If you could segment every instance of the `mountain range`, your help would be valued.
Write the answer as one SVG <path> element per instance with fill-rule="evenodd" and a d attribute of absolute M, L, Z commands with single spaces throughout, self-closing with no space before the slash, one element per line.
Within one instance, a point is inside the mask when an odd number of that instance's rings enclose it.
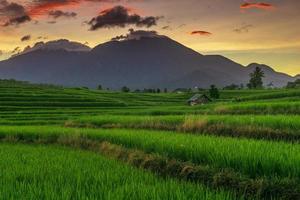
<path fill-rule="evenodd" d="M 223 87 L 231 84 L 246 84 L 249 79 L 249 75 L 256 67 L 260 67 L 265 72 L 264 85 L 272 83 L 276 87 L 281 87 L 286 85 L 288 81 L 293 81 L 298 77 L 293 77 L 283 73 L 276 72 L 269 66 L 253 63 L 247 66 L 239 64 L 225 57 L 218 55 L 203 55 L 165 36 L 157 35 L 153 33 L 150 35 L 143 35 L 140 37 L 122 37 L 97 46 L 92 49 L 83 44 L 66 40 L 51 41 L 46 43 L 40 42 L 32 47 L 28 47 L 22 52 L 6 60 L 0 62 L 0 79 L 8 79 L 12 78 L 18 80 L 29 81 L 35 83 L 45 83 L 76 87 L 83 86 L 94 88 L 100 84 L 104 87 L 115 89 L 125 86 L 135 89 L 152 88 L 167 88 L 171 89 L 180 88 L 191 88 L 195 87 L 206 88 L 213 84 L 219 87 Z"/>

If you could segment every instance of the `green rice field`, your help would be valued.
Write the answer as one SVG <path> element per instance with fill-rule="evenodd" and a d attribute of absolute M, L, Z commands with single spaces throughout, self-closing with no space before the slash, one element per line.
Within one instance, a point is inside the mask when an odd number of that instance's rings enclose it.
<path fill-rule="evenodd" d="M 55 86 L 31 84 L 22 82 L 0 81 L 0 198 L 5 199 L 141 199 L 205 199 L 209 200 L 266 199 L 300 200 L 300 91 L 296 89 L 248 90 L 221 90 L 220 98 L 206 105 L 188 106 L 186 102 L 195 93 L 125 93 L 114 91 L 102 91 L 83 88 L 67 88 Z"/>

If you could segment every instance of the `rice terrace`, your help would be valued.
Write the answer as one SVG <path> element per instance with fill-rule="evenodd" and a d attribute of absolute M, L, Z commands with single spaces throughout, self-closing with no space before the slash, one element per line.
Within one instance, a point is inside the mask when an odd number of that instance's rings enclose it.
<path fill-rule="evenodd" d="M 0 150 L 1 183 L 0 196 L 4 199 L 153 199 L 215 199 L 299 199 L 300 191 L 300 133 L 300 105 L 300 89 L 249 90 L 220 90 L 220 99 L 206 105 L 188 106 L 184 101 L 194 93 L 130 93 L 95 90 L 83 88 L 67 88 L 7 80 L 2 80 L 0 84 L 1 121 L 0 134 L 1 141 Z"/>
<path fill-rule="evenodd" d="M 300 200 L 300 0 L 92 0 L 0 0 L 0 200 Z"/>

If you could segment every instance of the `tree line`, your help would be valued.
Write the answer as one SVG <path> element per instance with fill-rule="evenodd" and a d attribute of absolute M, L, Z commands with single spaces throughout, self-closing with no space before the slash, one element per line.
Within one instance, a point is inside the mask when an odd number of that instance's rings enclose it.
<path fill-rule="evenodd" d="M 265 77 L 265 73 L 263 71 L 260 67 L 256 67 L 253 72 L 249 74 L 249 80 L 248 84 L 244 85 L 245 84 L 232 84 L 222 88 L 224 90 L 240 90 L 248 88 L 249 89 L 263 89 L 264 87 L 263 78 Z M 128 93 L 128 92 L 143 93 L 167 93 L 169 92 L 167 88 L 166 88 L 162 90 L 159 88 L 146 88 L 142 90 L 138 89 L 131 91 L 130 87 L 124 86 L 121 88 L 121 92 Z M 210 96 L 213 98 L 218 99 L 220 95 L 219 93 L 219 89 L 215 85 L 211 85 L 209 91 Z M 299 79 L 294 82 L 289 82 L 286 87 L 287 88 L 300 88 L 300 79 Z M 181 92 L 190 93 L 194 91 L 190 88 L 179 88 L 171 92 Z M 274 88 L 273 83 L 269 83 L 267 86 L 270 88 Z M 98 85 L 98 90 L 103 90 L 103 89 L 102 85 Z M 198 92 L 201 92 L 206 90 L 198 87 Z M 109 88 L 105 89 L 109 91 Z"/>

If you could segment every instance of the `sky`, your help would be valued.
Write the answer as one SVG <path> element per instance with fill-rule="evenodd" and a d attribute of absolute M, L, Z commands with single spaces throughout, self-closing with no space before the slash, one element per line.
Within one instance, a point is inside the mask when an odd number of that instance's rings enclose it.
<path fill-rule="evenodd" d="M 294 0 L 164 0 L 0 0 L 0 60 L 6 59 L 17 52 L 40 41 L 48 41 L 60 39 L 66 39 L 83 43 L 91 47 L 109 41 L 114 37 L 128 33 L 128 29 L 155 31 L 161 35 L 165 35 L 203 54 L 220 54 L 244 65 L 255 62 L 268 65 L 278 71 L 293 75 L 300 74 L 300 0 Z"/>

